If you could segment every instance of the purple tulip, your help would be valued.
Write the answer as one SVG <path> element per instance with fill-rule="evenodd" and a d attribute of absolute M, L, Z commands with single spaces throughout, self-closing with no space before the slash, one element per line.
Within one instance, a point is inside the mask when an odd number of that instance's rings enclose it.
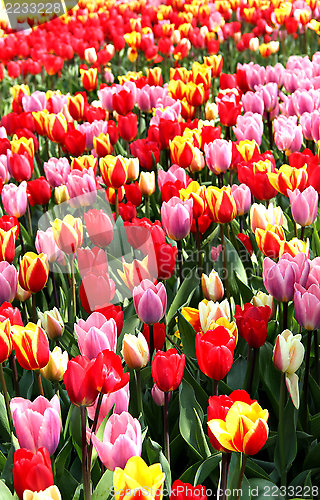
<path fill-rule="evenodd" d="M 208 168 L 215 174 L 218 175 L 225 172 L 230 166 L 232 158 L 232 142 L 222 139 L 215 139 L 214 141 L 208 144 L 205 144 L 204 149 L 205 157 Z"/>
<path fill-rule="evenodd" d="M 163 202 L 161 208 L 161 219 L 162 225 L 168 237 L 177 241 L 181 240 L 189 234 L 191 229 L 193 216 L 193 200 L 189 199 L 183 202 L 180 198 L 174 196 L 167 202 Z"/>
<path fill-rule="evenodd" d="M 320 328 L 320 289 L 318 284 L 312 284 L 307 290 L 302 286 L 298 284 L 295 284 L 294 303 L 296 321 L 304 328 L 309 331 Z"/>
<path fill-rule="evenodd" d="M 86 356 L 90 359 L 96 358 L 100 352 L 106 349 L 116 352 L 117 334 L 117 327 L 113 318 L 107 320 L 105 316 L 98 312 L 93 312 L 86 320 L 80 319 L 74 327 L 81 354 Z"/>
<path fill-rule="evenodd" d="M 310 262 L 304 253 L 300 252 L 294 257 L 286 253 L 282 255 L 277 264 L 269 258 L 265 258 L 263 262 L 263 279 L 265 287 L 269 294 L 271 295 L 280 302 L 287 302 L 293 299 L 294 293 L 294 285 L 297 283 L 305 286 L 307 281 L 310 268 Z"/>
<path fill-rule="evenodd" d="M 251 192 L 249 187 L 245 184 L 241 184 L 239 185 L 235 184 L 231 186 L 231 192 L 234 198 L 237 208 L 237 215 L 241 216 L 248 212 L 249 212 L 251 204 Z"/>
<path fill-rule="evenodd" d="M 308 226 L 312 224 L 315 220 L 317 216 L 318 206 L 318 194 L 316 190 L 311 186 L 310 186 L 301 192 L 297 189 L 293 191 L 288 189 L 287 193 L 290 200 L 291 208 L 292 215 L 295 222 L 302 226 Z"/>
<path fill-rule="evenodd" d="M 115 414 L 111 415 L 106 424 L 102 441 L 99 440 L 96 435 L 92 434 L 92 439 L 93 445 L 97 452 L 100 459 L 106 468 L 112 471 L 117 467 L 124 468 L 128 460 L 132 457 L 141 455 L 142 447 L 142 437 L 141 426 L 138 420 L 134 418 L 127 412 L 123 412 L 119 415 Z"/>
<path fill-rule="evenodd" d="M 0 306 L 4 302 L 10 302 L 10 303 L 14 300 L 17 290 L 18 280 L 17 275 L 17 271 L 14 265 L 10 264 L 3 260 L 0 264 Z"/>
<path fill-rule="evenodd" d="M 143 323 L 151 325 L 160 321 L 163 317 L 166 311 L 167 303 L 167 296 L 165 286 L 161 283 L 154 285 L 150 280 L 146 279 L 133 289 L 133 299 L 136 312 L 139 318 Z"/>
<path fill-rule="evenodd" d="M 59 443 L 60 437 L 61 422 L 60 411 L 60 404 L 58 396 L 56 394 L 50 401 L 42 396 L 37 397 L 32 403 L 30 400 L 19 397 L 13 398 L 10 403 L 10 407 L 12 412 L 12 417 L 20 447 L 25 448 L 35 453 L 41 447 L 46 447 L 51 455 L 54 453 Z"/>

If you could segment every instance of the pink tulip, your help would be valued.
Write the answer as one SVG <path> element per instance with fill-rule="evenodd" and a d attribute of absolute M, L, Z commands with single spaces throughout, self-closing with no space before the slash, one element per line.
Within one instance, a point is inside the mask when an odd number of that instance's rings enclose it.
<path fill-rule="evenodd" d="M 2 179 L 3 183 L 5 183 L 9 182 L 11 176 L 10 175 L 8 168 L 8 160 L 7 155 L 1 154 L 0 157 L 0 178 Z"/>
<path fill-rule="evenodd" d="M 283 84 L 287 92 L 290 93 L 294 92 L 298 87 L 299 85 L 299 75 L 294 72 L 287 69 L 286 69 L 283 76 Z"/>
<path fill-rule="evenodd" d="M 294 285 L 297 283 L 305 286 L 307 281 L 310 268 L 310 262 L 304 253 L 300 252 L 294 257 L 288 254 L 283 254 L 277 264 L 269 258 L 265 258 L 263 262 L 263 279 L 266 290 L 277 300 L 281 302 L 287 302 L 293 299 L 294 293 Z"/>
<path fill-rule="evenodd" d="M 107 469 L 112 471 L 117 467 L 124 468 L 128 460 L 133 456 L 140 456 L 142 449 L 142 437 L 141 426 L 138 420 L 134 418 L 127 412 L 123 412 L 119 415 L 115 414 L 111 415 L 106 424 L 102 441 L 99 440 L 96 435 L 92 434 L 92 441 L 100 459 Z"/>
<path fill-rule="evenodd" d="M 310 261 L 310 271 L 309 273 L 307 282 L 305 286 L 308 289 L 312 284 L 316 284 L 320 289 L 320 257 L 317 257 Z"/>
<path fill-rule="evenodd" d="M 266 68 L 257 64 L 256 64 L 251 63 L 242 65 L 246 67 L 246 71 L 248 84 L 251 90 L 255 90 L 256 86 L 265 84 Z"/>
<path fill-rule="evenodd" d="M 213 246 L 211 248 L 211 258 L 213 262 L 215 262 L 217 261 L 222 250 L 222 246 L 220 243 L 217 247 Z"/>
<path fill-rule="evenodd" d="M 102 401 L 97 424 L 97 430 L 112 408 L 114 414 L 119 414 L 128 411 L 130 395 L 129 394 L 129 382 L 127 385 L 115 392 L 103 395 Z M 95 415 L 98 399 L 98 397 L 93 405 L 87 408 L 88 417 L 93 421 Z"/>
<path fill-rule="evenodd" d="M 233 131 L 238 141 L 249 140 L 249 141 L 254 140 L 260 146 L 262 141 L 263 129 L 264 128 L 263 123 L 262 116 L 257 113 L 247 112 L 243 115 L 238 115 L 236 126 L 233 127 Z"/>
<path fill-rule="evenodd" d="M 81 170 L 76 169 L 72 170 L 67 179 L 66 185 L 70 199 L 69 202 L 72 207 L 76 208 L 82 206 L 88 206 L 93 205 L 96 200 L 97 192 L 96 181 L 94 172 L 92 168 Z"/>
<path fill-rule="evenodd" d="M 163 170 L 158 170 L 158 185 L 161 192 L 164 185 L 168 183 L 176 183 L 178 180 L 180 190 L 187 187 L 188 183 L 188 177 L 185 169 L 182 168 L 175 164 L 173 164 L 168 170 L 167 172 Z"/>
<path fill-rule="evenodd" d="M 291 95 L 293 107 L 296 115 L 299 117 L 304 113 L 306 112 L 311 113 L 314 109 L 314 101 L 313 97 L 310 92 L 305 90 L 299 89 L 298 89 Z"/>
<path fill-rule="evenodd" d="M 245 213 L 249 212 L 251 204 L 251 192 L 249 187 L 245 184 L 241 184 L 239 185 L 235 184 L 231 186 L 231 192 L 235 201 L 237 208 L 237 215 L 240 216 L 244 215 Z"/>
<path fill-rule="evenodd" d="M 25 112 L 32 112 L 41 111 L 45 109 L 46 109 L 47 103 L 46 92 L 36 91 L 29 96 L 25 94 L 22 98 L 22 104 Z"/>
<path fill-rule="evenodd" d="M 271 82 L 276 83 L 279 89 L 280 88 L 281 88 L 283 84 L 283 78 L 285 69 L 281 63 L 278 63 L 274 65 L 276 66 L 267 66 L 266 69 L 266 76 L 265 74 L 267 84 Z"/>
<path fill-rule="evenodd" d="M 180 198 L 174 196 L 167 202 L 163 202 L 161 208 L 161 219 L 162 225 L 168 237 L 174 240 L 178 241 L 183 239 L 190 233 L 193 216 L 193 200 L 189 199 L 183 202 Z"/>
<path fill-rule="evenodd" d="M 290 200 L 291 208 L 292 215 L 295 222 L 302 226 L 308 226 L 312 224 L 315 220 L 317 216 L 318 206 L 318 193 L 311 185 L 302 192 L 297 189 L 293 190 L 295 191 L 288 190 L 287 193 Z"/>
<path fill-rule="evenodd" d="M 10 407 L 12 412 L 13 422 L 16 430 L 16 434 L 21 448 L 25 448 L 35 453 L 41 447 L 46 447 L 51 455 L 54 453 L 59 443 L 60 437 L 61 422 L 60 418 L 60 404 L 58 396 L 56 394 L 50 401 L 42 396 L 37 397 L 32 403 L 30 400 L 19 397 L 13 398 L 10 403 Z"/>
<path fill-rule="evenodd" d="M 320 114 L 319 110 L 317 110 L 312 113 L 311 124 L 311 135 L 313 140 L 317 143 L 320 139 Z"/>
<path fill-rule="evenodd" d="M 50 185 L 50 186 L 54 188 L 65 184 L 70 173 L 70 165 L 67 158 L 49 158 L 48 162 L 44 162 L 44 169 L 46 178 Z"/>
<path fill-rule="evenodd" d="M 49 263 L 56 262 L 56 261 L 60 262 L 64 261 L 64 254 L 58 247 L 53 237 L 53 230 L 50 226 L 46 231 L 38 230 L 36 235 L 35 242 L 35 246 L 38 254 L 43 253 L 47 255 Z"/>
<path fill-rule="evenodd" d="M 116 352 L 117 336 L 117 328 L 114 319 L 107 320 L 104 315 L 98 312 L 93 312 L 86 321 L 81 318 L 74 327 L 81 354 L 86 356 L 90 359 L 96 358 L 100 352 L 106 349 Z"/>
<path fill-rule="evenodd" d="M 247 91 L 242 97 L 242 102 L 244 110 L 245 113 L 249 112 L 256 113 L 263 115 L 264 111 L 264 102 L 261 94 L 250 91 Z"/>
<path fill-rule="evenodd" d="M 154 385 L 152 388 L 151 393 L 154 403 L 158 406 L 164 406 L 165 402 L 165 394 L 167 394 L 169 400 L 170 400 L 172 395 L 171 392 L 165 393 L 154 384 Z"/>
<path fill-rule="evenodd" d="M 208 168 L 215 174 L 218 175 L 225 172 L 230 166 L 232 158 L 232 142 L 227 140 L 219 139 L 215 139 L 214 141 L 208 144 L 205 144 L 204 149 L 205 157 Z"/>
<path fill-rule="evenodd" d="M 137 96 L 137 104 L 140 110 L 144 112 L 148 112 L 151 110 L 150 91 L 150 87 L 149 85 L 145 85 L 142 89 L 138 89 Z"/>
<path fill-rule="evenodd" d="M 285 152 L 290 153 L 296 152 L 300 150 L 302 143 L 303 138 L 302 133 L 302 129 L 300 125 L 297 125 L 297 117 L 287 117 L 281 116 L 274 121 L 274 130 L 275 132 L 274 137 L 275 143 L 278 149 Z"/>
<path fill-rule="evenodd" d="M 313 284 L 307 289 L 297 283 L 295 286 L 294 300 L 295 316 L 298 323 L 304 328 L 309 331 L 320 328 L 320 289 L 318 284 Z"/>
<path fill-rule="evenodd" d="M 278 110 L 279 103 L 278 102 L 278 87 L 276 83 L 268 83 L 267 85 L 261 86 L 257 88 L 257 92 L 262 99 L 264 104 L 264 108 L 265 112 L 269 112 L 269 113 L 275 110 L 276 109 Z"/>
<path fill-rule="evenodd" d="M 12 302 L 14 299 L 17 291 L 18 279 L 17 271 L 14 265 L 10 264 L 3 260 L 0 264 L 0 306 L 4 302 Z"/>
<path fill-rule="evenodd" d="M 55 93 L 53 93 L 50 98 L 50 105 L 53 113 L 57 114 L 63 111 L 68 102 L 68 97 L 64 95 Z"/>
<path fill-rule="evenodd" d="M 1 195 L 3 206 L 5 211 L 8 215 L 17 217 L 18 218 L 25 214 L 27 207 L 27 196 L 26 189 L 27 185 L 26 181 L 22 181 L 17 187 L 15 184 L 11 183 L 4 186 Z"/>
<path fill-rule="evenodd" d="M 167 296 L 165 286 L 161 283 L 154 285 L 149 279 L 143 279 L 140 284 L 133 289 L 133 300 L 136 312 L 141 321 L 146 324 L 151 324 L 158 323 L 163 317 L 166 311 L 167 303 Z"/>
<path fill-rule="evenodd" d="M 301 126 L 302 130 L 303 136 L 306 140 L 313 140 L 312 131 L 313 117 L 315 112 L 313 113 L 304 113 L 300 118 L 299 122 Z"/>
<path fill-rule="evenodd" d="M 108 129 L 108 122 L 103 120 L 95 120 L 95 121 L 91 123 L 87 123 L 87 122 L 77 126 L 76 128 L 82 133 L 86 136 L 86 149 L 88 150 L 92 150 L 93 148 L 93 139 L 94 137 L 98 137 L 101 133 L 106 134 Z"/>

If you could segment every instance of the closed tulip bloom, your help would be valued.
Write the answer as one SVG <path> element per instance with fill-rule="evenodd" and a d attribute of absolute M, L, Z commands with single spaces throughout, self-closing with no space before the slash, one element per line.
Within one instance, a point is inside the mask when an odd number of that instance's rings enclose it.
<path fill-rule="evenodd" d="M 125 334 L 123 340 L 122 349 L 121 353 L 128 367 L 132 369 L 140 369 L 147 365 L 149 358 L 149 349 L 147 341 L 143 333 L 139 332 L 138 336 L 131 334 Z"/>
<path fill-rule="evenodd" d="M 50 185 L 54 188 L 59 186 L 65 184 L 68 176 L 70 172 L 70 165 L 67 158 L 51 158 L 46 162 L 44 162 L 44 167 L 45 175 Z"/>
<path fill-rule="evenodd" d="M 266 256 L 272 258 L 278 258 L 280 251 L 282 242 L 285 241 L 285 235 L 283 230 L 281 226 L 275 225 L 267 224 L 266 229 L 261 229 L 257 228 L 255 231 L 255 236 L 257 244 L 261 252 Z"/>
<path fill-rule="evenodd" d="M 310 268 L 310 264 L 306 255 L 301 252 L 294 257 L 292 257 L 288 254 L 284 254 L 279 260 L 277 264 L 269 258 L 265 258 L 263 262 L 263 279 L 265 287 L 269 293 L 277 300 L 281 302 L 287 302 L 293 299 L 294 293 L 294 287 L 296 283 L 301 285 L 302 287 L 306 285 Z"/>
<path fill-rule="evenodd" d="M 145 279 L 140 284 L 133 289 L 133 299 L 136 312 L 139 318 L 143 323 L 150 324 L 158 323 L 163 317 L 166 311 L 167 303 L 167 296 L 165 287 L 161 282 L 155 285 L 149 280 Z"/>
<path fill-rule="evenodd" d="M 50 456 L 54 453 L 58 445 L 60 438 L 60 430 L 61 426 L 60 417 L 60 404 L 58 396 L 56 394 L 50 401 L 42 396 L 37 397 L 33 402 L 20 397 L 13 398 L 10 402 L 10 406 L 12 413 L 12 417 L 20 447 L 25 448 L 35 453 L 39 448 L 44 447 L 48 449 Z"/>
<path fill-rule="evenodd" d="M 158 388 L 164 392 L 169 392 L 177 389 L 181 382 L 183 377 L 185 365 L 185 355 L 183 354 L 179 355 L 176 349 L 172 348 L 165 352 L 158 350 L 153 359 L 151 369 L 153 379 Z"/>
<path fill-rule="evenodd" d="M 197 333 L 195 342 L 196 348 L 197 361 L 202 372 L 209 377 L 217 381 L 222 380 L 230 370 L 233 363 L 233 356 L 236 343 L 236 337 L 230 334 L 228 330 L 222 326 L 219 326 L 213 330 L 208 330 L 205 334 Z"/>
<path fill-rule="evenodd" d="M 150 196 L 154 193 L 155 189 L 155 173 L 153 172 L 140 172 L 139 185 L 142 196 Z"/>
<path fill-rule="evenodd" d="M 69 200 L 69 196 L 67 187 L 64 185 L 63 185 L 56 187 L 54 190 L 54 199 L 56 204 L 60 204 L 65 202 Z"/>
<path fill-rule="evenodd" d="M 136 137 L 138 129 L 138 123 L 137 114 L 131 112 L 124 116 L 120 115 L 118 117 L 118 124 L 117 122 L 119 134 L 122 139 L 127 142 L 132 142 Z"/>
<path fill-rule="evenodd" d="M 158 388 L 156 384 L 154 384 L 151 391 L 152 398 L 154 402 L 157 406 L 163 407 L 165 403 L 165 395 L 166 393 L 162 391 Z M 171 393 L 168 393 L 168 398 L 170 401 L 171 397 Z"/>
<path fill-rule="evenodd" d="M 38 310 L 38 316 L 41 321 L 42 326 L 50 339 L 55 339 L 62 336 L 64 329 L 64 323 L 60 314 L 59 310 L 54 306 L 53 310 L 42 312 Z"/>
<path fill-rule="evenodd" d="M 318 208 L 318 193 L 312 186 L 308 186 L 305 190 L 301 192 L 297 189 L 293 191 L 289 190 L 287 191 L 290 202 L 292 215 L 295 222 L 301 226 L 305 227 L 311 225 L 315 220 L 317 216 Z"/>
<path fill-rule="evenodd" d="M 49 269 L 47 257 L 44 253 L 39 255 L 33 252 L 28 252 L 21 258 L 20 256 L 19 281 L 20 285 L 23 289 L 32 293 L 36 293 L 43 289 L 47 282 L 49 274 Z"/>
<path fill-rule="evenodd" d="M 103 158 L 100 158 L 99 163 L 100 172 L 104 182 L 107 186 L 116 189 L 118 189 L 125 185 L 128 177 L 128 170 L 127 159 L 121 156 L 116 157 L 109 155 Z"/>
<path fill-rule="evenodd" d="M 126 385 L 117 391 L 103 395 L 98 419 L 97 428 L 98 429 L 105 418 L 112 409 L 114 414 L 119 414 L 125 411 L 128 412 L 130 395 L 129 390 L 129 382 Z M 98 399 L 98 397 L 93 405 L 87 408 L 87 412 L 89 417 L 92 421 L 94 420 Z"/>
<path fill-rule="evenodd" d="M 105 134 L 101 132 L 98 136 L 93 137 L 93 146 L 96 152 L 98 157 L 103 157 L 111 154 L 113 149 L 110 139 L 109 134 L 107 133 Z"/>
<path fill-rule="evenodd" d="M 72 404 L 79 407 L 82 406 L 92 406 L 98 395 L 98 384 L 100 380 L 100 374 L 98 368 L 97 359 L 90 360 L 85 356 L 78 355 L 78 356 L 68 361 L 67 369 L 62 377 L 69 397 Z"/>
<path fill-rule="evenodd" d="M 275 172 L 268 173 L 268 180 L 277 191 L 288 197 L 288 190 L 293 190 L 298 189 L 302 191 L 306 188 L 308 174 L 307 173 L 306 166 L 299 168 L 292 167 L 289 165 L 284 164 Z"/>
<path fill-rule="evenodd" d="M 46 231 L 38 230 L 36 235 L 35 242 L 35 246 L 38 253 L 39 254 L 43 253 L 47 256 L 49 263 L 58 262 L 63 260 L 64 256 L 63 252 L 59 249 L 54 239 L 53 234 L 53 230 L 50 226 Z"/>
<path fill-rule="evenodd" d="M 92 439 L 93 445 L 101 461 L 108 470 L 114 471 L 116 467 L 124 468 L 129 459 L 134 456 L 140 456 L 142 448 L 142 437 L 141 426 L 138 420 L 134 418 L 127 412 L 123 412 L 119 415 L 115 414 L 111 415 L 106 424 L 102 440 L 101 442 L 96 435 L 92 434 Z"/>
<path fill-rule="evenodd" d="M 245 453 L 247 455 L 254 455 L 263 447 L 267 440 L 269 431 L 267 423 L 269 414 L 267 410 L 263 410 L 260 406 L 257 401 L 252 401 L 251 404 L 241 401 L 236 401 L 229 409 L 224 420 L 217 418 L 212 419 L 208 423 L 209 428 L 215 438 L 226 450 Z"/>
<path fill-rule="evenodd" d="M 224 294 L 224 288 L 221 280 L 218 274 L 215 270 L 212 270 L 208 277 L 206 274 L 202 274 L 201 280 L 202 290 L 203 294 L 205 298 L 211 301 L 217 301 L 221 300 Z"/>
<path fill-rule="evenodd" d="M 261 229 L 265 230 L 268 224 L 282 226 L 284 221 L 283 213 L 281 207 L 274 207 L 272 202 L 270 203 L 267 209 L 263 204 L 254 203 L 251 207 L 250 212 L 250 216 L 251 228 L 254 233 L 256 229 Z"/>
<path fill-rule="evenodd" d="M 7 230 L 0 228 L 0 261 L 6 261 L 10 263 L 14 260 L 15 254 L 15 246 L 18 230 L 16 226 L 14 226 Z"/>
<path fill-rule="evenodd" d="M 83 236 L 83 231 L 82 222 L 80 218 L 74 218 L 71 214 L 67 214 L 63 219 L 55 219 L 52 224 L 53 232 L 53 236 L 56 243 L 58 247 L 62 251 L 68 254 L 72 254 L 76 252 L 76 250 L 82 246 Z"/>
<path fill-rule="evenodd" d="M 238 116 L 236 125 L 233 129 L 235 135 L 238 141 L 247 140 L 254 140 L 260 146 L 262 141 L 263 131 L 263 122 L 261 114 L 248 112 L 243 115 Z"/>
<path fill-rule="evenodd" d="M 236 305 L 234 317 L 236 318 L 239 333 L 246 341 L 250 347 L 257 348 L 261 347 L 265 343 L 268 333 L 267 328 L 271 310 L 269 306 L 263 306 L 257 307 L 251 304 L 245 303 L 243 311 L 239 305 Z"/>
<path fill-rule="evenodd" d="M 2 203 L 5 211 L 8 215 L 17 217 L 18 218 L 25 214 L 27 207 L 27 193 L 26 191 L 27 185 L 26 181 L 22 181 L 17 187 L 14 183 L 6 184 L 3 188 L 1 194 Z"/>
<path fill-rule="evenodd" d="M 2 363 L 8 359 L 12 351 L 13 347 L 11 337 L 11 327 L 9 319 L 0 322 L 0 363 Z"/>
<path fill-rule="evenodd" d="M 59 490 L 57 486 L 55 485 L 54 485 L 42 491 L 37 491 L 25 490 L 23 496 L 23 500 L 62 500 L 62 498 Z"/>
<path fill-rule="evenodd" d="M 246 184 L 242 184 L 238 185 L 235 184 L 231 186 L 231 192 L 235 201 L 237 209 L 237 216 L 241 216 L 249 212 L 251 204 L 251 193 L 250 189 Z"/>
<path fill-rule="evenodd" d="M 227 299 L 224 299 L 221 303 L 217 302 L 203 300 L 203 301 L 199 303 L 199 316 L 201 328 L 204 333 L 211 328 L 212 323 L 216 323 L 217 320 L 222 317 L 226 318 L 229 322 L 231 320 L 231 316 L 229 303 Z"/>
<path fill-rule="evenodd" d="M 93 244 L 99 247 L 104 248 L 110 244 L 113 238 L 114 231 L 112 222 L 110 218 L 103 210 L 92 209 L 87 211 L 84 216 L 86 227 L 89 237 Z"/>
<path fill-rule="evenodd" d="M 0 263 L 0 305 L 5 302 L 9 302 L 11 303 L 14 299 L 17 291 L 18 279 L 17 272 L 15 266 L 10 264 L 4 261 Z"/>
<path fill-rule="evenodd" d="M 97 81 L 98 69 L 96 68 L 91 68 L 87 70 L 80 68 L 80 72 L 81 82 L 84 88 L 89 92 L 90 92 L 96 89 L 97 85 Z"/>
<path fill-rule="evenodd" d="M 12 471 L 13 477 L 14 488 L 19 500 L 23 500 L 23 495 L 25 490 L 38 491 L 42 491 L 54 484 L 52 469 L 49 452 L 46 448 L 40 448 L 34 454 L 32 451 L 21 448 L 14 452 L 14 462 Z"/>
<path fill-rule="evenodd" d="M 111 393 L 117 391 L 125 386 L 129 381 L 130 375 L 127 371 L 126 374 L 123 370 L 122 363 L 120 356 L 109 350 L 104 350 L 98 354 L 96 360 L 97 364 L 97 368 L 98 391 L 104 394 Z"/>
<path fill-rule="evenodd" d="M 259 291 L 252 299 L 251 301 L 254 306 L 257 307 L 265 306 L 269 306 L 270 310 L 270 315 L 269 319 L 271 319 L 274 315 L 274 299 L 272 295 L 269 295 L 261 291 Z"/>
<path fill-rule="evenodd" d="M 114 472 L 113 479 L 113 485 L 115 493 L 115 500 L 131 500 L 133 489 L 140 500 L 161 500 L 163 493 L 163 487 L 165 479 L 165 474 L 162 470 L 160 463 L 156 463 L 148 466 L 140 456 L 134 456 L 129 459 L 123 469 L 117 467 Z"/>
<path fill-rule="evenodd" d="M 68 193 L 70 206 L 77 208 L 83 206 L 89 206 L 94 204 L 96 200 L 97 194 L 96 180 L 95 175 L 93 169 L 89 168 L 81 171 L 76 169 L 72 170 L 67 179 L 66 186 Z"/>
<path fill-rule="evenodd" d="M 33 158 L 26 152 L 22 154 L 12 153 L 10 150 L 7 154 L 8 162 L 8 168 L 9 172 L 14 178 L 18 182 L 26 181 L 30 179 L 32 175 L 34 167 Z"/>
<path fill-rule="evenodd" d="M 62 351 L 60 347 L 56 346 L 51 353 L 50 350 L 48 364 L 44 367 L 40 369 L 40 371 L 43 377 L 53 382 L 57 382 L 61 381 L 65 372 L 67 368 L 69 358 L 67 351 Z"/>
<path fill-rule="evenodd" d="M 74 325 L 74 327 L 81 354 L 86 356 L 90 359 L 95 359 L 100 352 L 106 349 L 116 352 L 117 332 L 116 324 L 114 319 L 107 320 L 104 315 L 98 312 L 94 312 L 89 316 L 87 320 L 79 319 L 78 323 Z"/>
<path fill-rule="evenodd" d="M 304 357 L 305 350 L 303 345 L 301 341 L 302 336 L 299 334 L 293 335 L 291 331 L 287 329 L 277 336 L 276 341 L 273 352 L 273 361 L 274 365 L 278 370 L 282 372 L 291 374 L 296 372 L 301 365 Z"/>
<path fill-rule="evenodd" d="M 185 238 L 190 233 L 192 222 L 193 210 L 193 200 L 189 199 L 184 202 L 174 195 L 167 203 L 163 201 L 161 208 L 161 219 L 162 225 L 168 237 L 174 240 L 179 241 Z"/>
<path fill-rule="evenodd" d="M 208 168 L 215 174 L 218 175 L 225 172 L 230 166 L 232 158 L 232 142 L 221 139 L 215 139 L 214 141 L 208 144 L 205 144 L 204 149 L 205 157 Z"/>
<path fill-rule="evenodd" d="M 17 360 L 21 367 L 27 370 L 38 370 L 46 366 L 49 360 L 49 343 L 45 332 L 37 325 L 33 323 L 28 323 L 25 327 L 17 325 L 12 326 L 12 340 Z"/>
<path fill-rule="evenodd" d="M 214 223 L 225 223 L 230 222 L 236 217 L 237 213 L 237 209 L 235 201 L 231 192 L 231 188 L 227 186 L 223 186 L 223 188 L 219 188 L 214 186 L 210 186 L 206 191 L 207 203 L 208 201 L 209 214 Z"/>
<path fill-rule="evenodd" d="M 314 283 L 309 286 L 306 290 L 302 284 L 296 283 L 294 287 L 295 289 L 294 298 L 295 316 L 298 323 L 304 328 L 309 331 L 320 328 L 320 295 L 319 286 Z"/>

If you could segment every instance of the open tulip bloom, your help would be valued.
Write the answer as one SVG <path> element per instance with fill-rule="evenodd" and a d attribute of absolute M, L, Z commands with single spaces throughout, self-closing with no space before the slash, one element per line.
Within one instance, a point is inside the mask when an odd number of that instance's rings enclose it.
<path fill-rule="evenodd" d="M 5 5 L 0 24 L 0 364 L 1 458 L 0 499 L 41 500 L 105 499 L 176 500 L 196 499 L 239 500 L 246 497 L 319 498 L 320 400 L 320 227 L 319 216 L 320 170 L 320 9 L 317 0 L 283 1 L 237 0 L 200 2 L 196 0 L 75 1 L 53 5 L 44 13 L 35 11 L 34 6 Z"/>

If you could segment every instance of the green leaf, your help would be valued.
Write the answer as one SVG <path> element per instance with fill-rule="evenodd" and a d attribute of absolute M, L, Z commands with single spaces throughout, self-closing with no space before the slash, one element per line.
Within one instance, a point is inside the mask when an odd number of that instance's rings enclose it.
<path fill-rule="evenodd" d="M 11 492 L 7 486 L 6 486 L 4 482 L 0 480 L 0 496 L 1 500 L 11 500 L 14 498 Z"/>
<path fill-rule="evenodd" d="M 167 314 L 167 324 L 174 318 L 179 308 L 188 303 L 188 300 L 194 290 L 198 285 L 198 281 L 199 280 L 195 279 L 194 272 L 190 272 L 184 280 L 182 284 L 179 288 L 177 293 L 171 305 Z"/>
<path fill-rule="evenodd" d="M 60 451 L 55 460 L 55 463 L 56 477 L 62 476 L 64 471 L 65 465 L 68 458 L 71 453 L 73 447 L 71 438 L 70 436 Z"/>
<path fill-rule="evenodd" d="M 107 470 L 106 471 L 103 475 L 94 491 L 92 496 L 92 500 L 105 500 L 109 497 L 112 492 L 113 484 L 113 471 Z"/>
<path fill-rule="evenodd" d="M 149 461 L 151 464 L 156 463 L 160 463 L 162 469 L 165 474 L 165 489 L 171 493 L 171 471 L 170 466 L 162 450 L 162 448 L 157 442 L 153 441 L 149 437 L 146 443 L 146 448 Z"/>
<path fill-rule="evenodd" d="M 247 457 L 246 466 L 246 476 L 252 477 L 256 478 L 267 479 L 269 478 L 269 474 L 260 466 L 256 463 L 254 459 Z"/>
<path fill-rule="evenodd" d="M 183 346 L 183 351 L 186 355 L 191 357 L 195 359 L 196 358 L 195 341 L 196 332 L 192 326 L 184 317 L 179 311 L 178 313 L 178 327 L 182 342 Z"/>
<path fill-rule="evenodd" d="M 320 443 L 318 443 L 309 451 L 304 461 L 303 468 L 305 469 L 309 469 L 318 468 L 320 463 Z"/>
<path fill-rule="evenodd" d="M 298 412 L 293 405 L 291 399 L 288 397 L 288 401 L 284 409 L 284 423 L 282 431 L 283 433 L 283 440 L 285 447 L 285 459 L 286 471 L 288 471 L 292 464 L 296 456 L 297 452 L 297 440 L 296 429 Z M 274 462 L 280 475 L 281 473 L 280 441 L 279 432 L 278 432 L 276 445 L 274 457 Z"/>
<path fill-rule="evenodd" d="M 7 439 L 5 440 L 10 440 L 10 436 L 11 434 L 8 419 L 6 410 L 4 397 L 2 393 L 0 393 L 0 433 L 2 440 Z"/>
<path fill-rule="evenodd" d="M 191 385 L 185 380 L 183 380 L 179 388 L 179 402 L 180 406 L 179 427 L 182 436 L 199 457 L 205 458 L 211 455 L 210 451 L 202 425 L 204 417 L 203 411 L 197 400 L 196 401 L 195 393 Z"/>
<path fill-rule="evenodd" d="M 258 500 L 265 499 L 281 499 L 283 500 L 283 496 L 279 488 L 272 482 L 268 480 L 262 479 L 258 479 L 254 478 L 249 480 L 250 491 L 251 493 L 251 497 Z"/>
<path fill-rule="evenodd" d="M 194 480 L 194 486 L 197 486 L 198 484 L 202 484 L 212 472 L 216 469 L 220 462 L 222 457 L 221 453 L 217 453 L 217 454 L 211 456 L 202 462 L 197 471 Z"/>

